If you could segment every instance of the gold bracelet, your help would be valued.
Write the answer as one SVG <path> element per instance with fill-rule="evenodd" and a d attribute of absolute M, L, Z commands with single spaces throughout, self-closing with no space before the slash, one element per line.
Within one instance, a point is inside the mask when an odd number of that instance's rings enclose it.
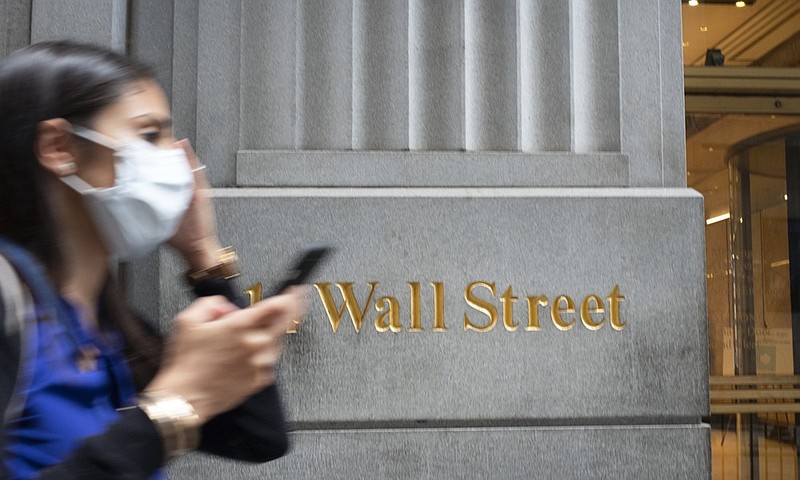
<path fill-rule="evenodd" d="M 238 258 L 236 252 L 232 247 L 229 246 L 218 250 L 218 263 L 211 267 L 193 272 L 186 272 L 186 279 L 190 285 L 194 286 L 203 280 L 210 278 L 225 279 L 229 279 L 238 276 L 240 272 L 238 264 Z"/>
<path fill-rule="evenodd" d="M 165 460 L 194 449 L 199 445 L 200 437 L 199 418 L 191 404 L 182 397 L 178 395 L 156 392 L 143 392 L 139 394 L 137 405 L 150 419 L 154 424 L 159 432 L 164 445 Z"/>

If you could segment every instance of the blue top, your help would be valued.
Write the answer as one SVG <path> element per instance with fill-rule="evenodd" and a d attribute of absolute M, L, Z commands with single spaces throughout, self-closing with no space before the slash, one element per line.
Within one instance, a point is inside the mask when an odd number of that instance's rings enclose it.
<path fill-rule="evenodd" d="M 60 300 L 60 317 L 68 323 L 51 318 L 43 319 L 40 314 L 35 326 L 29 323 L 26 330 L 24 351 L 36 354 L 23 363 L 24 373 L 30 379 L 21 416 L 5 425 L 6 467 L 15 478 L 30 478 L 43 468 L 58 463 L 72 452 L 84 438 L 101 433 L 119 417 L 118 408 L 133 404 L 135 397 L 133 380 L 122 352 L 123 344 L 121 335 L 87 330 L 79 319 L 78 310 L 64 300 Z"/>
<path fill-rule="evenodd" d="M 80 312 L 58 297 L 43 268 L 27 251 L 0 236 L 0 254 L 12 264 L 23 282 L 32 293 L 36 311 L 25 314 L 25 335 L 5 330 L 4 311 L 0 295 L 0 410 L 6 413 L 0 432 L 0 478 L 27 479 L 35 475 L 58 480 L 96 478 L 120 479 L 162 477 L 159 468 L 165 458 L 159 431 L 139 408 L 116 410 L 122 406 L 133 404 L 135 388 L 123 350 L 122 334 L 86 329 L 79 319 Z M 274 384 L 249 398 L 243 404 L 208 421 L 202 427 L 199 450 L 229 458 L 252 462 L 264 462 L 280 457 L 288 449 L 288 435 L 277 386 Z M 239 299 L 228 280 L 205 279 L 193 288 L 197 296 L 223 295 L 235 304 Z"/>

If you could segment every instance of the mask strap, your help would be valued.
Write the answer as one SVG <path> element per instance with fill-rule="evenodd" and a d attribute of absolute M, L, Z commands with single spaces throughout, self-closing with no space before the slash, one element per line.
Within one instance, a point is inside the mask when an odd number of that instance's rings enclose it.
<path fill-rule="evenodd" d="M 108 148 L 112 150 L 117 150 L 117 141 L 107 136 L 93 130 L 80 126 L 74 125 L 71 130 L 72 134 L 83 138 L 92 142 Z"/>
<path fill-rule="evenodd" d="M 81 194 L 88 193 L 99 190 L 93 187 L 75 174 L 58 178 L 63 182 L 77 192 Z"/>

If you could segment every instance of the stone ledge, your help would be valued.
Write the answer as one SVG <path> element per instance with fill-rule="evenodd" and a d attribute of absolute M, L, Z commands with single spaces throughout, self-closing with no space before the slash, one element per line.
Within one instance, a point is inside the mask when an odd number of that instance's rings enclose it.
<path fill-rule="evenodd" d="M 195 453 L 178 459 L 167 469 L 172 479 L 218 478 L 257 479 L 267 478 L 386 479 L 534 479 L 586 479 L 595 478 L 629 480 L 664 479 L 708 480 L 710 468 L 709 428 L 705 424 L 673 426 L 560 428 L 356 430 L 338 431 L 300 431 L 292 434 L 292 449 L 290 454 L 268 464 L 253 466 Z"/>
<path fill-rule="evenodd" d="M 355 151 L 288 151 L 242 150 L 237 153 L 237 185 L 244 187 L 266 186 L 359 187 L 467 187 L 471 186 L 496 187 L 622 187 L 629 185 L 628 156 L 620 153 L 575 154 L 571 153 L 463 152 Z"/>

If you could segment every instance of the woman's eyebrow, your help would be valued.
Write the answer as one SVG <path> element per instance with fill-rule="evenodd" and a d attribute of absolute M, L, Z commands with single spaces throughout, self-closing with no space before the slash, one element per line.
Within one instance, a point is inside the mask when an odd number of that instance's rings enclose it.
<path fill-rule="evenodd" d="M 164 117 L 160 118 L 150 114 L 135 115 L 132 119 L 137 120 L 143 119 L 154 122 L 159 124 L 161 128 L 168 128 L 172 126 L 172 117 Z"/>

